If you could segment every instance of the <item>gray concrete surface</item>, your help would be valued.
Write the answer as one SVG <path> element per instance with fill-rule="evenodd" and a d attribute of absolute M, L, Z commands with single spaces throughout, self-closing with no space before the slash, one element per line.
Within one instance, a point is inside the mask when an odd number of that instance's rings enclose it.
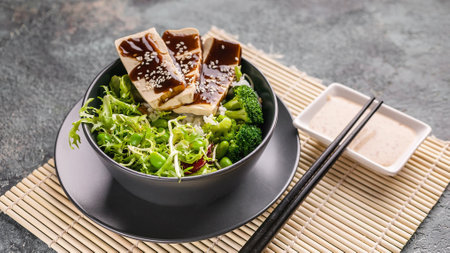
<path fill-rule="evenodd" d="M 162 31 L 169 28 L 196 27 L 203 33 L 214 25 L 239 36 L 241 40 L 269 53 L 285 55 L 280 61 L 288 65 L 293 65 L 315 77 L 321 78 L 327 83 L 340 82 L 366 93 L 372 93 L 382 97 L 386 103 L 430 124 L 436 137 L 449 140 L 450 80 L 450 1 L 441 0 L 381 1 L 236 1 L 191 1 L 97 0 L 80 2 L 76 1 L 50 0 L 29 1 L 23 0 L 0 0 L 0 195 L 5 192 L 38 166 L 53 157 L 54 142 L 59 125 L 70 108 L 83 94 L 87 86 L 99 70 L 117 57 L 113 45 L 115 38 L 153 26 Z M 448 189 L 404 249 L 405 252 L 450 252 L 450 190 Z M 0 214 L 0 252 L 40 252 L 51 251 L 46 245 L 6 215 Z"/>

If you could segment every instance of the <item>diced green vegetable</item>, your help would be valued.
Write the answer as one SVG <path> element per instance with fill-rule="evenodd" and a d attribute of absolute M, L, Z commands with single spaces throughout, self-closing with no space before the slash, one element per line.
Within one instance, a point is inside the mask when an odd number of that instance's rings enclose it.
<path fill-rule="evenodd" d="M 158 169 L 160 169 L 165 163 L 167 159 L 163 156 L 160 154 L 156 152 L 152 152 L 150 155 L 150 161 L 152 165 L 153 166 Z"/>
<path fill-rule="evenodd" d="M 216 150 L 216 159 L 222 159 L 220 158 L 224 157 L 228 150 L 229 144 L 229 142 L 227 141 L 223 141 L 219 143 Z"/>
<path fill-rule="evenodd" d="M 229 166 L 233 164 L 231 160 L 228 157 L 224 157 L 220 160 L 219 165 L 222 167 L 220 168 L 224 168 Z"/>
<path fill-rule="evenodd" d="M 136 134 L 131 135 L 130 140 L 130 144 L 134 146 L 138 146 L 142 140 L 142 135 L 140 134 L 134 133 Z"/>

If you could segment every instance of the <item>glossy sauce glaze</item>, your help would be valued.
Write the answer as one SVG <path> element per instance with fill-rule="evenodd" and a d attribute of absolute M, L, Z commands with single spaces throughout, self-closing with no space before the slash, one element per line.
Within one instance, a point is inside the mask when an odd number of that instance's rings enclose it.
<path fill-rule="evenodd" d="M 228 41 L 214 39 L 214 40 L 208 55 L 204 60 L 202 66 L 202 73 L 200 79 L 200 83 L 196 92 L 194 103 L 199 104 L 203 103 L 208 104 L 216 103 L 222 99 L 226 94 L 230 85 L 234 78 L 235 74 L 234 66 L 240 65 L 241 53 L 241 48 L 239 44 Z"/>
<path fill-rule="evenodd" d="M 193 51 L 197 49 L 198 49 L 199 37 L 199 35 L 193 34 L 173 33 L 169 31 L 165 31 L 162 36 L 162 38 L 164 41 L 167 47 L 171 52 L 173 54 L 181 54 L 187 51 Z"/>
<path fill-rule="evenodd" d="M 162 40 L 163 39 L 167 47 L 172 58 L 181 72 L 185 77 L 185 81 L 187 85 L 192 84 L 196 85 L 199 80 L 199 75 L 201 64 L 201 48 L 200 35 L 193 33 L 181 33 L 177 32 L 165 31 L 162 36 Z"/>
<path fill-rule="evenodd" d="M 163 60 L 161 53 L 156 44 L 148 33 L 144 36 L 139 38 L 130 38 L 121 42 L 119 49 L 122 56 L 135 58 L 139 63 L 129 74 L 131 80 L 135 81 L 144 79 L 149 86 L 157 93 L 170 91 L 171 93 L 175 87 L 179 87 L 181 85 L 184 89 L 185 83 L 168 68 L 167 64 Z M 176 94 L 173 94 L 166 97 L 172 97 Z M 177 89 L 179 94 L 182 90 Z"/>
<path fill-rule="evenodd" d="M 371 160 L 384 166 L 389 166 L 395 163 L 402 154 L 407 151 L 409 147 L 414 141 L 416 134 L 412 129 L 402 124 L 395 120 L 377 112 L 350 144 L 349 149 L 353 150 L 363 156 Z M 358 112 L 361 108 L 361 106 L 342 97 L 336 96 L 329 96 L 327 101 L 323 106 L 312 118 L 309 124 L 310 128 L 332 139 L 334 139 Z"/>

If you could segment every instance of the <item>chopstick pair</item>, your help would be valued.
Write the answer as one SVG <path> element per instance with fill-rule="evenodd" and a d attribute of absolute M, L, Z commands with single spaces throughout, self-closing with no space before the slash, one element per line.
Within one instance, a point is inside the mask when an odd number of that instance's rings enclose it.
<path fill-rule="evenodd" d="M 303 175 L 301 179 L 297 182 L 291 190 L 246 243 L 239 252 L 261 252 L 277 233 L 291 216 L 296 211 L 298 207 L 315 186 L 338 159 L 345 149 L 384 102 L 380 100 L 375 107 L 359 124 L 343 142 L 343 140 L 358 121 L 375 100 L 375 96 L 371 98 L 351 121 L 329 146 Z"/>

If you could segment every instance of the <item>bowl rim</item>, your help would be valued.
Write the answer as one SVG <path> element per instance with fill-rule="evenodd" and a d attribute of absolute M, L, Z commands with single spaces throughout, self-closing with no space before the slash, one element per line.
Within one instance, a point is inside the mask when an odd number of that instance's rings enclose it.
<path fill-rule="evenodd" d="M 106 154 L 97 144 L 93 139 L 86 123 L 82 123 L 82 128 L 88 142 L 99 155 L 110 162 L 111 162 L 118 168 L 125 172 L 135 176 L 147 178 L 152 180 L 178 183 L 182 181 L 189 181 L 198 180 L 207 177 L 223 175 L 237 169 L 249 159 L 270 140 L 278 120 L 278 105 L 276 95 L 271 85 L 263 73 L 249 61 L 242 57 L 241 58 L 241 62 L 245 62 L 253 67 L 256 71 L 260 73 L 263 79 L 268 85 L 271 97 L 274 102 L 274 119 L 266 135 L 258 146 L 251 152 L 237 162 L 223 169 L 220 169 L 216 171 L 202 175 L 186 176 L 180 178 L 176 177 L 163 177 L 147 174 L 131 169 L 120 164 Z M 83 97 L 82 107 L 90 97 L 89 96 L 94 87 L 94 85 L 98 80 L 103 75 L 112 67 L 117 64 L 122 64 L 122 63 L 119 57 L 100 71 L 90 83 L 88 88 Z"/>

